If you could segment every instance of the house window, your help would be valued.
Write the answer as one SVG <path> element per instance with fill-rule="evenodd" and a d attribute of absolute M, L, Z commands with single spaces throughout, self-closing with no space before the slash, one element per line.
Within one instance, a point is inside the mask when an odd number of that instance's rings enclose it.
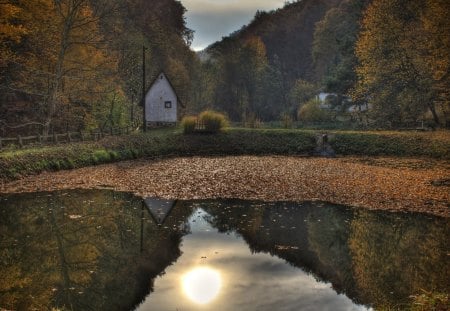
<path fill-rule="evenodd" d="M 172 102 L 170 101 L 165 101 L 164 105 L 166 109 L 172 108 Z"/>

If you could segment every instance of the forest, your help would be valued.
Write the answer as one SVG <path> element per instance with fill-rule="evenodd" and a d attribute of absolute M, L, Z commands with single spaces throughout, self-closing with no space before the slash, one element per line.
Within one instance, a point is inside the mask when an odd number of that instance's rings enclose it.
<path fill-rule="evenodd" d="M 129 123 L 139 117 L 138 109 L 142 96 L 142 69 L 143 47 L 145 47 L 147 82 L 162 69 L 170 75 L 181 99 L 186 100 L 192 79 L 195 54 L 189 48 L 193 33 L 185 24 L 184 15 L 185 9 L 179 1 L 169 0 L 94 0 L 18 0 L 0 3 L 0 69 L 1 73 L 0 84 L 0 127 L 3 132 L 19 132 L 33 127 L 46 133 L 50 131 L 75 130 L 113 126 Z"/>
<path fill-rule="evenodd" d="M 0 137 L 38 131 L 45 134 L 55 131 L 77 131 L 139 123 L 143 91 L 160 71 L 166 72 L 185 107 L 184 115 L 195 114 L 208 108 L 225 113 L 231 121 L 249 126 L 283 120 L 285 125 L 295 122 L 344 122 L 353 126 L 385 128 L 401 128 L 425 123 L 433 128 L 450 126 L 450 43 L 449 2 L 445 0 L 306 0 L 286 2 L 285 7 L 268 12 L 258 11 L 248 25 L 197 53 L 189 48 L 195 32 L 187 27 L 185 17 L 186 9 L 179 0 L 9 0 L 0 4 Z M 317 96 L 321 92 L 329 95 L 321 102 Z M 145 82 L 143 86 L 143 60 L 145 56 Z"/>

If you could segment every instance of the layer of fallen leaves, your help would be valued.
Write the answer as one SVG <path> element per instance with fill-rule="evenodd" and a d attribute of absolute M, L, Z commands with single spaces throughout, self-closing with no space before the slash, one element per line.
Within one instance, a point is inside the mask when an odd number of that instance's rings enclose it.
<path fill-rule="evenodd" d="M 437 180 L 448 180 L 450 175 L 449 162 L 436 162 L 432 165 L 401 165 L 395 166 L 396 159 L 374 160 L 375 165 L 366 158 L 339 158 L 335 159 L 276 156 L 230 156 L 228 157 L 190 157 L 161 160 L 135 160 L 65 171 L 48 173 L 27 177 L 17 181 L 0 184 L 0 192 L 26 192 L 78 188 L 112 188 L 117 190 L 133 192 L 138 195 L 177 199 L 233 198 L 273 201 L 302 201 L 317 200 L 373 209 L 382 209 L 396 211 L 415 211 L 449 217 L 450 190 L 448 185 L 436 186 L 433 182 Z M 415 163 L 428 160 L 409 160 Z"/>

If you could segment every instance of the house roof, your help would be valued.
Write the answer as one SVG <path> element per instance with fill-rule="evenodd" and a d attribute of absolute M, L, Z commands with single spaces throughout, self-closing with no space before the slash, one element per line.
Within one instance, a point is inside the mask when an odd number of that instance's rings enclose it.
<path fill-rule="evenodd" d="M 144 204 L 147 208 L 151 215 L 154 219 L 157 224 L 163 224 L 165 219 L 166 219 L 177 202 L 176 200 L 162 200 L 157 198 L 151 197 L 149 197 L 144 199 Z"/>
<path fill-rule="evenodd" d="M 151 83 L 147 89 L 146 90 L 145 94 L 147 94 L 158 79 L 158 77 L 163 73 L 170 86 L 174 92 L 177 99 L 177 101 L 181 106 L 181 107 L 185 108 L 185 106 L 183 102 L 180 99 L 175 89 L 168 76 L 164 71 L 160 71 L 153 79 Z"/>

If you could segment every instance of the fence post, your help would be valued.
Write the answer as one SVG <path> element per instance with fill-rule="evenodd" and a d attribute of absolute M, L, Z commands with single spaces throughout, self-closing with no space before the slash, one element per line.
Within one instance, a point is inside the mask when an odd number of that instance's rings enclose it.
<path fill-rule="evenodd" d="M 82 131 L 79 132 L 80 140 L 83 141 L 84 141 L 84 139 Z"/>
<path fill-rule="evenodd" d="M 112 137 L 113 133 L 113 128 L 111 125 L 110 130 L 110 134 Z"/>
<path fill-rule="evenodd" d="M 58 142 L 57 133 L 56 135 L 54 131 L 53 134 L 53 140 L 55 144 Z"/>
<path fill-rule="evenodd" d="M 19 134 L 18 137 L 18 143 L 21 148 L 23 147 L 23 143 L 22 138 Z"/>
<path fill-rule="evenodd" d="M 70 132 L 67 132 L 67 138 L 68 142 L 71 142 L 72 141 L 71 138 Z"/>
<path fill-rule="evenodd" d="M 40 144 L 42 143 L 42 138 L 39 132 L 37 135 L 39 145 Z"/>

